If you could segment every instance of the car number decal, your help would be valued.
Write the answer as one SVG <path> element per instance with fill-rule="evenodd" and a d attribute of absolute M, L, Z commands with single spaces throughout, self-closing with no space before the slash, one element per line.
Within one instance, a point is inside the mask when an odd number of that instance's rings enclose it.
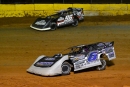
<path fill-rule="evenodd" d="M 97 58 L 97 52 L 93 52 L 89 54 L 88 61 L 89 62 L 95 61 Z"/>
<path fill-rule="evenodd" d="M 57 24 L 59 26 L 61 26 L 67 24 L 74 22 L 73 21 L 72 15 L 67 15 L 65 18 L 65 20 L 59 22 L 59 18 Z"/>
<path fill-rule="evenodd" d="M 74 19 L 72 19 L 72 15 L 68 15 L 65 17 L 65 21 L 68 21 L 66 22 L 71 21 Z"/>

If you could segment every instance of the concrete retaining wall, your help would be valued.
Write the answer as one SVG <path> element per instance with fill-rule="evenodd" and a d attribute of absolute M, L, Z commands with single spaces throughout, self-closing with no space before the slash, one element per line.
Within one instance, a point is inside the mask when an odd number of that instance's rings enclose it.
<path fill-rule="evenodd" d="M 32 16 L 46 16 L 51 14 L 59 10 L 68 8 L 69 7 L 74 7 L 83 8 L 84 10 L 85 17 L 86 16 L 110 16 L 123 15 L 130 14 L 130 4 L 0 4 L 0 17 L 17 17 Z"/>

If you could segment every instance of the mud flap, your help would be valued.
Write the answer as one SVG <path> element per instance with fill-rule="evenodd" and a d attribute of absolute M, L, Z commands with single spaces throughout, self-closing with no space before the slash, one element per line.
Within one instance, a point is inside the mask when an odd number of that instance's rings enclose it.
<path fill-rule="evenodd" d="M 107 56 L 109 60 L 112 60 L 116 58 L 114 47 L 113 44 L 114 46 L 114 41 L 113 41 L 109 43 L 104 43 L 108 45 L 105 45 L 108 47 L 104 49 L 106 50 L 105 51 Z"/>

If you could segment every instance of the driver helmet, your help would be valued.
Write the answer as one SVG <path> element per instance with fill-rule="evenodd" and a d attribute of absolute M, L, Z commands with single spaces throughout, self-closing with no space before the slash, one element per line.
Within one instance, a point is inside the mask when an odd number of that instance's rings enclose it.
<path fill-rule="evenodd" d="M 82 52 L 88 52 L 88 47 L 84 47 L 82 50 Z"/>
<path fill-rule="evenodd" d="M 86 51 L 83 47 L 82 52 L 82 53 L 86 52 Z"/>

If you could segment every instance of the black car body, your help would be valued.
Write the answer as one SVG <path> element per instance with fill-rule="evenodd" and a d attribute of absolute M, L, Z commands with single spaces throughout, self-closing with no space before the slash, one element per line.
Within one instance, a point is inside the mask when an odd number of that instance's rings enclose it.
<path fill-rule="evenodd" d="M 73 26 L 77 26 L 79 21 L 84 20 L 84 17 L 83 8 L 73 8 L 69 7 L 69 8 L 66 9 L 68 10 L 62 10 L 58 12 L 55 14 L 48 16 L 44 18 L 41 17 L 36 19 L 34 23 L 30 25 L 30 27 L 36 30 L 44 31 L 45 30 L 54 30 L 58 27 L 64 26 L 72 24 Z"/>

